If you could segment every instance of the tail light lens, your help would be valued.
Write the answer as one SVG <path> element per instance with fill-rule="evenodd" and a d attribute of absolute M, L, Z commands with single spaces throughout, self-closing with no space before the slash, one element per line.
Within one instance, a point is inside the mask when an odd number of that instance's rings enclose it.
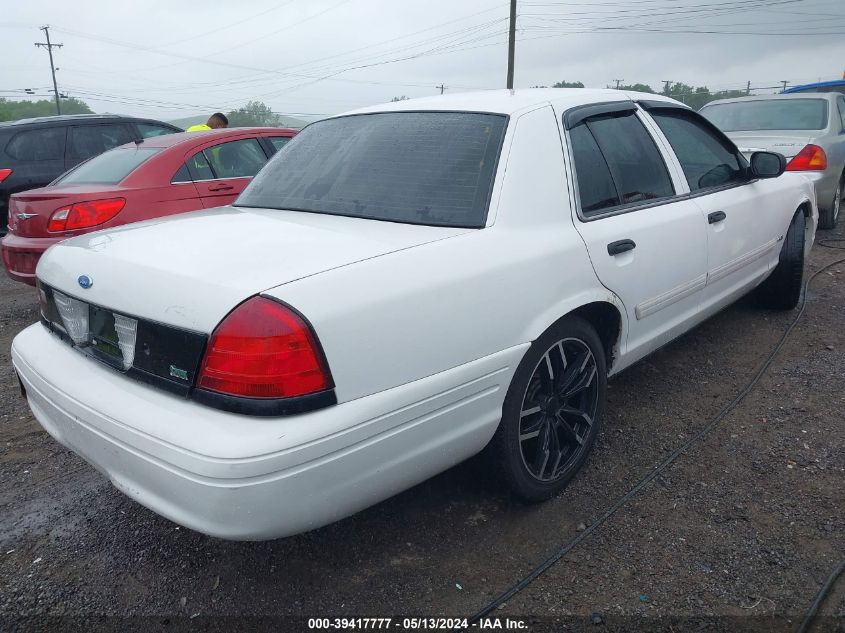
<path fill-rule="evenodd" d="M 274 301 L 256 296 L 242 303 L 225 318 L 213 332 L 202 363 L 197 384 L 199 388 L 234 396 L 260 398 L 289 398 L 322 391 L 331 387 L 331 379 L 315 337 L 308 324 L 293 311 Z"/>
<path fill-rule="evenodd" d="M 110 199 L 76 203 L 70 206 L 60 208 L 53 213 L 48 222 L 48 232 L 59 232 L 93 227 L 103 223 L 115 217 L 123 208 L 126 202 L 123 198 Z"/>
<path fill-rule="evenodd" d="M 0 169 L 0 183 L 1 183 L 13 173 L 13 170 L 8 168 L 3 168 L 5 169 Z"/>
<path fill-rule="evenodd" d="M 808 144 L 795 156 L 789 162 L 785 169 L 789 171 L 822 171 L 827 169 L 827 158 L 823 148 L 813 144 Z"/>

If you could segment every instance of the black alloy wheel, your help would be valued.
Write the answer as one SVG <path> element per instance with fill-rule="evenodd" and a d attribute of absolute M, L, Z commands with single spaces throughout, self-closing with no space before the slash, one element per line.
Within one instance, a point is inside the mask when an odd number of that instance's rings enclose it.
<path fill-rule="evenodd" d="M 592 326 L 578 317 L 569 316 L 562 319 L 534 342 L 517 368 L 504 402 L 502 420 L 491 444 L 500 471 L 514 492 L 526 501 L 542 501 L 559 492 L 583 465 L 594 443 L 603 413 L 606 394 L 607 372 L 603 345 Z"/>
<path fill-rule="evenodd" d="M 539 481 L 546 482 L 557 480 L 583 451 L 593 423 L 598 405 L 597 367 L 594 355 L 584 341 L 574 338 L 567 338 L 558 342 L 547 350 L 535 367 L 524 396 L 520 414 L 520 450 L 525 467 L 531 475 Z"/>

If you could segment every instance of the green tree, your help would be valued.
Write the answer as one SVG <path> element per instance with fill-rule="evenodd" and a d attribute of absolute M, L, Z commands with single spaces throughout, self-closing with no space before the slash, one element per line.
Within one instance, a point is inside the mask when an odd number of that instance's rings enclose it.
<path fill-rule="evenodd" d="M 21 119 L 56 115 L 56 105 L 54 100 L 25 101 L 16 101 L 0 98 L 0 121 L 12 121 Z M 86 103 L 78 99 L 72 97 L 61 100 L 61 108 L 62 114 L 89 114 L 93 112 Z"/>
<path fill-rule="evenodd" d="M 668 91 L 664 89 L 664 91 L 660 94 L 664 94 L 678 100 L 692 108 L 697 110 L 713 100 L 746 96 L 746 92 L 742 90 L 727 90 L 711 92 L 709 88 L 705 86 L 696 87 L 679 82 L 671 85 Z"/>
<path fill-rule="evenodd" d="M 573 82 L 568 82 L 564 80 L 553 84 L 552 88 L 583 88 L 585 87 L 583 83 L 579 81 Z"/>
<path fill-rule="evenodd" d="M 656 92 L 649 85 L 640 83 L 633 83 L 635 84 L 620 85 L 618 89 L 620 90 L 641 92 L 654 94 Z M 611 88 L 611 85 L 606 87 Z"/>
<path fill-rule="evenodd" d="M 277 127 L 281 126 L 282 118 L 271 110 L 269 106 L 259 101 L 249 101 L 247 105 L 236 110 L 229 112 L 227 116 L 230 127 Z"/>

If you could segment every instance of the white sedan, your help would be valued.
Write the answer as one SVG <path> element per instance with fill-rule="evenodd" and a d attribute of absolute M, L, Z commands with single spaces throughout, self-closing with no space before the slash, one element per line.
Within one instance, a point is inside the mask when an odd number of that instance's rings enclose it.
<path fill-rule="evenodd" d="M 818 215 L 811 182 L 784 170 L 783 156 L 759 151 L 748 162 L 723 134 L 695 112 L 661 96 L 607 90 L 561 89 L 489 92 L 396 102 L 311 124 L 268 164 L 233 205 L 76 237 L 51 248 L 38 265 L 41 322 L 21 332 L 13 342 L 12 359 L 33 414 L 51 435 L 89 461 L 131 498 L 182 525 L 227 539 L 265 539 L 295 534 L 338 520 L 423 481 L 488 447 L 512 491 L 526 500 L 542 500 L 559 492 L 585 462 L 603 418 L 607 379 L 753 289 L 769 308 L 790 309 L 799 300 L 805 256 L 813 240 Z"/>

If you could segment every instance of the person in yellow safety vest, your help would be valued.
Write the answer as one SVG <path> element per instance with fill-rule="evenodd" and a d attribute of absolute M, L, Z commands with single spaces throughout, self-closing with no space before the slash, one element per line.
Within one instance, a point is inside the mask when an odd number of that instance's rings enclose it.
<path fill-rule="evenodd" d="M 226 128 L 229 122 L 227 117 L 223 114 L 218 112 L 210 116 L 206 124 L 200 124 L 189 127 L 186 131 L 189 132 L 206 131 L 214 129 L 219 129 Z"/>

